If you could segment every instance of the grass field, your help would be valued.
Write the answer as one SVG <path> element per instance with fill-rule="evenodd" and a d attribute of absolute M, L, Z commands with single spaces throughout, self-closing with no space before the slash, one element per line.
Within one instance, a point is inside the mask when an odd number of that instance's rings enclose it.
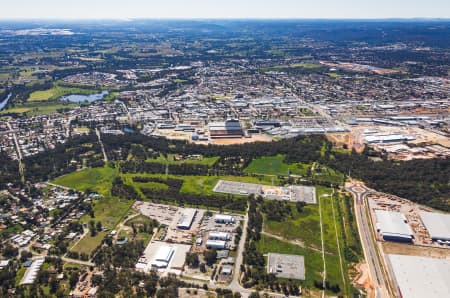
<path fill-rule="evenodd" d="M 130 227 L 134 224 L 138 227 L 143 225 L 144 224 L 150 224 L 154 221 L 153 220 L 141 214 L 136 216 L 125 222 L 125 226 Z M 144 244 L 147 245 L 149 241 L 150 241 L 152 237 L 152 233 L 141 232 L 137 232 L 135 240 L 139 241 L 140 240 L 144 241 Z M 119 233 L 119 238 L 124 237 L 133 238 L 132 229 L 128 229 L 127 231 L 123 230 Z"/>
<path fill-rule="evenodd" d="M 98 93 L 100 91 L 93 89 L 88 89 L 76 88 L 64 87 L 56 85 L 51 88 L 46 90 L 41 90 L 32 92 L 27 100 L 28 102 L 43 101 L 53 101 L 58 99 L 63 96 L 73 94 L 80 94 L 85 95 Z"/>
<path fill-rule="evenodd" d="M 95 201 L 93 209 L 95 217 L 93 218 L 86 214 L 81 217 L 80 222 L 86 224 L 88 224 L 90 220 L 94 220 L 96 222 L 100 221 L 104 227 L 108 227 L 110 229 L 114 229 L 126 215 L 130 209 L 134 201 L 107 196 Z M 80 253 L 85 253 L 89 255 L 102 241 L 107 232 L 99 232 L 95 237 L 91 237 L 89 233 L 76 244 L 71 250 Z"/>
<path fill-rule="evenodd" d="M 118 175 L 118 169 L 114 168 L 106 167 L 101 167 L 99 168 L 91 168 L 80 171 L 75 172 L 58 178 L 52 181 L 52 183 L 79 190 L 80 191 L 84 191 L 88 189 L 91 189 L 96 192 L 105 196 L 110 195 L 110 191 L 113 179 Z"/>
<path fill-rule="evenodd" d="M 332 183 L 335 184 L 342 184 L 343 182 L 344 176 L 343 174 L 323 165 L 317 165 L 317 166 L 314 172 L 314 178 L 327 181 Z"/>
<path fill-rule="evenodd" d="M 21 114 L 26 114 L 26 116 L 33 116 L 56 113 L 59 109 L 72 108 L 79 106 L 78 104 L 72 103 L 47 102 L 31 102 L 23 105 L 18 106 L 9 108 L 0 112 L 0 114 L 14 113 Z"/>
<path fill-rule="evenodd" d="M 272 234 L 277 235 L 289 240 L 300 240 L 309 246 L 310 246 L 320 249 L 321 247 L 320 225 L 319 212 L 319 208 L 318 204 L 313 205 L 308 205 L 304 207 L 302 213 L 298 213 L 294 205 L 292 205 L 293 216 L 282 222 L 274 221 L 265 221 L 264 226 L 264 230 Z M 324 229 L 329 228 L 327 229 L 331 230 L 330 226 L 333 224 L 332 217 L 325 216 L 323 217 L 324 223 Z M 330 233 L 330 237 L 326 231 L 325 243 L 334 243 L 334 248 L 336 245 L 334 235 Z M 318 197 L 326 193 L 331 193 L 331 190 L 324 188 L 317 187 L 317 197 Z M 328 215 L 331 211 L 331 207 L 327 205 L 322 205 L 322 211 Z M 327 246 L 325 250 L 333 253 L 337 251 Z"/>
<path fill-rule="evenodd" d="M 32 110 L 32 108 L 30 107 L 16 107 L 12 108 L 9 108 L 0 112 L 0 114 L 13 113 L 21 114 L 26 113 Z"/>
<path fill-rule="evenodd" d="M 81 223 L 87 223 L 91 220 L 100 221 L 104 227 L 114 229 L 118 223 L 122 220 L 131 208 L 133 201 L 114 197 L 111 197 L 110 192 L 113 179 L 119 174 L 117 168 L 103 167 L 100 168 L 92 168 L 72 173 L 58 178 L 52 181 L 52 183 L 83 191 L 90 189 L 104 196 L 103 198 L 94 201 L 93 209 L 95 217 L 91 218 L 88 214 L 83 215 L 80 220 Z M 89 254 L 101 243 L 106 233 L 102 232 L 93 237 L 88 234 L 75 245 L 71 250 L 81 253 L 83 252 Z"/>
<path fill-rule="evenodd" d="M 210 194 L 214 194 L 213 189 L 216 184 L 220 179 L 225 180 L 254 183 L 258 183 L 270 185 L 272 182 L 272 177 L 260 176 L 256 177 L 250 176 L 181 176 L 175 175 L 155 174 L 120 174 L 126 184 L 133 186 L 140 193 L 139 186 L 144 186 L 150 185 L 159 188 L 164 187 L 164 185 L 160 183 L 137 183 L 132 181 L 132 177 L 151 177 L 164 179 L 169 178 L 180 179 L 184 181 L 183 185 L 180 191 L 187 193 Z M 273 179 L 275 184 L 279 183 L 278 179 Z"/>
<path fill-rule="evenodd" d="M 339 201 L 334 197 L 328 195 L 332 193 L 331 189 L 323 187 L 316 187 L 318 200 L 320 199 L 322 215 L 323 227 L 324 248 L 326 253 L 327 279 L 330 283 L 339 284 L 341 289 L 349 293 L 350 289 L 347 273 L 347 265 L 344 259 L 343 250 L 345 244 L 342 237 L 344 232 L 341 224 L 337 207 Z M 293 205 L 292 216 L 281 222 L 264 220 L 264 230 L 271 234 L 276 235 L 288 240 L 300 240 L 307 246 L 321 249 L 321 232 L 320 225 L 319 205 L 306 205 L 300 214 Z M 341 270 L 341 265 L 339 257 L 339 252 L 341 253 L 343 270 Z M 338 238 L 335 237 L 337 232 Z M 333 206 L 335 214 L 333 214 Z"/>
<path fill-rule="evenodd" d="M 100 232 L 94 237 L 92 237 L 88 234 L 78 242 L 75 246 L 71 248 L 71 251 L 79 253 L 79 254 L 84 253 L 88 255 L 101 243 L 106 234 L 105 232 Z"/>
<path fill-rule="evenodd" d="M 285 156 L 281 154 L 274 156 L 261 157 L 253 160 L 243 172 L 250 173 L 255 173 L 273 175 L 288 175 L 288 173 L 305 176 L 309 166 L 310 165 L 297 163 L 293 164 L 289 164 L 284 162 Z"/>

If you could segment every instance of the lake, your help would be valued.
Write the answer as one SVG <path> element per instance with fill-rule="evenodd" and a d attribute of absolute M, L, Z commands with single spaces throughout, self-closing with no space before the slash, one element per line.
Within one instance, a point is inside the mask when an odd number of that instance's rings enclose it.
<path fill-rule="evenodd" d="M 95 94 L 85 95 L 79 95 L 73 94 L 75 95 L 69 95 L 61 97 L 60 100 L 61 101 L 71 102 L 76 103 L 91 102 L 99 100 L 102 100 L 105 96 L 109 94 L 109 92 L 107 91 L 103 91 L 103 92 Z"/>

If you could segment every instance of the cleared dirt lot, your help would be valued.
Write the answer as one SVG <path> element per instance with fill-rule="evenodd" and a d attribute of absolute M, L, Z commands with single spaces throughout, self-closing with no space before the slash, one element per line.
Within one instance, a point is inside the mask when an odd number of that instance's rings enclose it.
<path fill-rule="evenodd" d="M 255 134 L 250 137 L 252 138 L 244 138 L 246 137 L 240 138 L 230 138 L 216 139 L 212 139 L 211 142 L 213 144 L 222 145 L 241 144 L 255 142 L 270 142 L 274 139 L 273 138 L 267 135 L 261 134 Z"/>
<path fill-rule="evenodd" d="M 386 254 L 396 254 L 414 256 L 434 257 L 435 258 L 450 259 L 450 250 L 445 248 L 433 247 L 425 247 L 421 246 L 390 242 L 382 242 L 381 244 L 383 248 L 383 252 Z"/>

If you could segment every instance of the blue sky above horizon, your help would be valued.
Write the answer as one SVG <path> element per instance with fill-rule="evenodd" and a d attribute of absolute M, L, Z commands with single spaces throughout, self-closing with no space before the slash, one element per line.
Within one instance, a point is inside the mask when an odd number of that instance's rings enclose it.
<path fill-rule="evenodd" d="M 399 18 L 450 18 L 450 0 L 444 0 L 304 0 L 125 0 L 3 0 L 0 3 L 0 20 L 9 19 L 96 19 L 167 18 L 173 19 L 182 18 L 221 18 L 299 18 L 354 19 Z"/>

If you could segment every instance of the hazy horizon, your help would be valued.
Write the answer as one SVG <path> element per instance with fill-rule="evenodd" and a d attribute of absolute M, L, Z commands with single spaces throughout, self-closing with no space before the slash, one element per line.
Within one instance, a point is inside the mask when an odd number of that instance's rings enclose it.
<path fill-rule="evenodd" d="M 174 20 L 183 19 L 278 19 L 335 20 L 346 19 L 364 20 L 387 19 L 450 19 L 450 2 L 443 0 L 426 1 L 418 0 L 398 0 L 394 1 L 384 0 L 375 1 L 363 0 L 346 0 L 342 1 L 324 0 L 311 1 L 291 0 L 268 0 L 263 2 L 255 0 L 231 0 L 225 1 L 203 0 L 172 0 L 160 1 L 130 0 L 126 2 L 115 0 L 80 0 L 76 1 L 52 0 L 33 1 L 29 0 L 16 0 L 0 4 L 0 20 L 115 20 L 138 19 Z"/>

